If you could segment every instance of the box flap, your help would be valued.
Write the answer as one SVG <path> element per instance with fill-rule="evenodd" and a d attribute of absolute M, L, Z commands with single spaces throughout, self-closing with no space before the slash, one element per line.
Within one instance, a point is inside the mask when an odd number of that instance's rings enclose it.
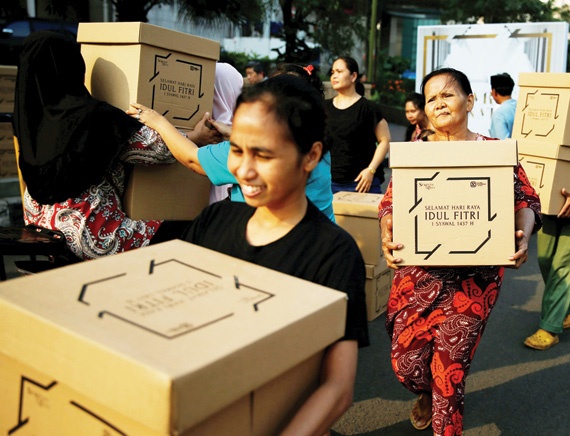
<path fill-rule="evenodd" d="M 550 158 L 559 160 L 570 161 L 570 146 L 562 145 L 545 141 L 529 139 L 518 139 L 518 150 L 519 154 L 530 156 L 534 156 Z"/>
<path fill-rule="evenodd" d="M 333 210 L 335 215 L 347 215 L 378 219 L 378 206 L 383 196 L 382 194 L 350 192 L 336 192 L 333 197 Z"/>
<path fill-rule="evenodd" d="M 82 44 L 145 44 L 209 59 L 219 60 L 220 42 L 204 38 L 146 23 L 138 22 L 106 22 L 104 23 L 79 23 L 77 41 Z"/>
<path fill-rule="evenodd" d="M 87 397 L 162 434 L 181 434 L 197 423 L 308 358 L 343 336 L 346 311 L 346 294 L 178 240 L 142 248 L 128 252 L 0 283 L 0 339 L 2 354 L 26 364 Z"/>
<path fill-rule="evenodd" d="M 505 140 L 473 141 L 445 141 L 423 142 L 394 142 L 390 144 L 390 153 L 389 160 L 391 168 L 418 168 L 429 167 L 433 168 L 456 167 L 465 167 L 514 166 L 518 163 L 517 154 L 517 141 L 513 139 Z"/>
<path fill-rule="evenodd" d="M 525 73 L 520 73 L 518 83 L 519 87 L 529 87 L 552 88 L 570 88 L 570 73 L 549 73 L 527 72 Z"/>

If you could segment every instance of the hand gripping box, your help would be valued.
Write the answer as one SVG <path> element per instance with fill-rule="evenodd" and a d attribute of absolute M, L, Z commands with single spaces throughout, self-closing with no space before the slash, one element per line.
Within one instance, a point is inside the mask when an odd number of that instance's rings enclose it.
<path fill-rule="evenodd" d="M 125 23 L 79 23 L 77 40 L 81 43 L 81 52 L 86 64 L 86 86 L 95 98 L 105 101 L 125 111 L 131 102 L 139 102 L 163 114 L 170 122 L 181 130 L 192 129 L 205 113 L 212 112 L 215 68 L 220 50 L 219 42 L 140 22 Z M 207 178 L 195 174 L 178 163 L 165 166 L 134 166 L 124 199 L 125 212 L 131 219 L 192 220 L 209 202 L 210 183 Z"/>
<path fill-rule="evenodd" d="M 378 215 L 378 206 L 383 196 L 382 194 L 378 194 L 351 192 L 336 192 L 333 197 L 333 209 L 337 224 L 349 233 L 355 240 L 362 254 L 365 264 L 375 265 L 379 264 L 383 256 L 381 245 L 381 239 Z"/>
<path fill-rule="evenodd" d="M 570 147 L 554 144 L 544 141 L 540 141 L 529 139 L 518 139 L 519 160 L 525 171 L 531 184 L 536 191 L 540 198 L 541 206 L 541 213 L 549 215 L 557 215 L 560 211 L 565 202 L 565 198 L 561 193 L 562 188 L 570 189 Z"/>
<path fill-rule="evenodd" d="M 177 435 L 276 435 L 287 420 L 316 386 L 323 349 L 343 336 L 346 312 L 346 294 L 176 240 L 1 283 L 0 290 L 0 434 L 48 434 L 67 435 L 90 434 Z"/>
<path fill-rule="evenodd" d="M 570 145 L 570 73 L 520 73 L 518 82 L 519 92 L 513 128 L 512 137 L 516 139 L 529 139 L 557 144 Z"/>
<path fill-rule="evenodd" d="M 403 259 L 403 265 L 448 266 L 505 265 L 515 264 L 507 258 L 515 253 L 513 172 L 517 162 L 517 144 L 514 139 L 500 141 L 466 141 L 400 142 L 392 143 L 390 149 L 390 165 L 392 169 L 393 197 L 393 241 L 403 244 L 404 248 L 398 251 L 398 256 Z"/>

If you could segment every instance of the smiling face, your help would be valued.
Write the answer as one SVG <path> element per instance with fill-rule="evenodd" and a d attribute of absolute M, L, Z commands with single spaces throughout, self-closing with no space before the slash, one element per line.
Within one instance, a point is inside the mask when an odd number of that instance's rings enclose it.
<path fill-rule="evenodd" d="M 238 108 L 234 116 L 232 133 L 230 138 L 231 148 L 228 160 L 228 168 L 236 178 L 240 186 L 247 204 L 254 207 L 265 207 L 271 209 L 283 209 L 304 199 L 306 182 L 310 171 L 315 167 L 307 162 L 315 157 L 310 154 L 303 156 L 289 133 L 288 128 L 277 120 L 273 111 L 269 109 L 267 103 L 259 100 L 251 103 L 242 103 Z"/>
<path fill-rule="evenodd" d="M 355 82 L 357 78 L 358 74 L 355 72 L 351 73 L 346 64 L 344 60 L 339 59 L 334 62 L 331 70 L 331 74 L 330 79 L 332 88 L 337 91 L 345 89 L 349 89 L 355 86 Z"/>
<path fill-rule="evenodd" d="M 451 134 L 463 129 L 467 129 L 467 118 L 468 114 L 473 108 L 474 98 L 473 94 L 466 95 L 457 81 L 447 74 L 442 74 L 433 77 L 426 82 L 424 88 L 424 93 L 426 101 L 425 112 L 436 132 Z"/>

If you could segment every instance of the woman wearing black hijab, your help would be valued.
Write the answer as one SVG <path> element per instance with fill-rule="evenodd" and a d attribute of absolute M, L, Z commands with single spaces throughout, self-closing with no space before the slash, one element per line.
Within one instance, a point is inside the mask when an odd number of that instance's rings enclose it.
<path fill-rule="evenodd" d="M 27 189 L 24 196 L 24 222 L 64 232 L 69 249 L 80 259 L 91 259 L 128 250 L 175 237 L 187 223 L 152 220 L 132 220 L 123 213 L 121 200 L 130 165 L 140 163 L 171 163 L 176 161 L 158 134 L 115 107 L 92 98 L 84 85 L 85 65 L 78 45 L 70 36 L 42 30 L 31 35 L 25 40 L 18 70 L 14 118 L 16 135 L 20 146 L 19 164 Z"/>

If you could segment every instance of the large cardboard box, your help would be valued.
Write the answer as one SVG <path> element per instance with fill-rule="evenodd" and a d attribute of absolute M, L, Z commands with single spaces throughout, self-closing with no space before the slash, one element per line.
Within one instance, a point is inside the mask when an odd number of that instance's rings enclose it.
<path fill-rule="evenodd" d="M 127 110 L 130 102 L 137 102 L 154 109 L 163 115 L 176 126 L 182 128 L 193 128 L 206 112 L 211 112 L 213 103 L 214 77 L 216 60 L 219 59 L 220 47 L 219 42 L 141 22 L 128 23 L 79 23 L 77 40 L 81 45 L 81 52 L 86 64 L 86 85 L 94 97 L 106 101 L 115 106 Z"/>
<path fill-rule="evenodd" d="M 4 112 L 11 113 L 14 111 L 15 93 L 15 87 L 17 71 L 17 66 L 6 66 L 0 65 L 0 112 Z"/>
<path fill-rule="evenodd" d="M 349 233 L 355 240 L 362 254 L 365 264 L 375 265 L 380 263 L 383 256 L 378 216 L 378 206 L 383 196 L 382 194 L 377 194 L 350 192 L 336 192 L 333 197 L 333 209 L 337 224 Z"/>
<path fill-rule="evenodd" d="M 86 84 L 93 96 L 122 109 L 127 110 L 130 102 L 139 102 L 160 112 L 172 123 L 181 130 L 192 129 L 205 113 L 212 111 L 215 68 L 220 49 L 219 42 L 140 22 L 127 23 L 79 23 L 77 40 L 81 43 L 81 51 L 86 63 Z M 197 175 L 179 164 L 160 166 L 134 166 L 124 199 L 125 211 L 129 217 L 135 219 L 155 219 L 192 220 L 209 202 L 210 185 L 208 179 Z"/>
<path fill-rule="evenodd" d="M 533 139 L 557 144 L 570 145 L 570 73 L 520 73 L 518 84 L 520 88 L 517 102 L 516 113 L 513 128 L 512 137 L 516 139 Z"/>
<path fill-rule="evenodd" d="M 402 265 L 459 266 L 490 265 L 510 265 L 515 263 L 507 259 L 515 252 L 513 169 L 517 162 L 517 144 L 514 139 L 500 141 L 476 141 L 400 142 L 392 143 L 390 149 L 390 165 L 392 169 L 393 197 L 393 240 L 404 245 L 397 253 L 403 260 Z"/>
<path fill-rule="evenodd" d="M 519 161 L 523 167 L 528 177 L 531 184 L 539 195 L 541 203 L 541 213 L 549 215 L 557 215 L 560 211 L 565 202 L 565 198 L 561 193 L 562 188 L 570 189 L 570 147 L 563 146 L 547 142 L 525 139 L 518 140 Z"/>
<path fill-rule="evenodd" d="M 300 399 L 283 392 L 274 407 L 262 398 L 273 397 L 272 388 L 289 384 L 286 379 L 303 379 L 315 387 L 322 350 L 343 336 L 346 311 L 346 294 L 336 291 L 180 241 L 171 241 L 125 253 L 0 283 L 0 382 L 0 434 L 6 434 L 16 426 L 34 428 L 37 423 L 49 423 L 56 431 L 42 434 L 135 434 L 140 435 L 217 434 L 262 434 L 278 433 L 284 415 L 294 413 L 290 406 Z M 306 395 L 307 386 L 293 386 L 297 393 Z M 252 417 L 257 410 L 267 410 L 268 416 Z"/>
<path fill-rule="evenodd" d="M 393 278 L 393 270 L 387 267 L 385 260 L 383 260 L 379 265 L 365 265 L 366 271 L 366 283 L 365 288 L 367 311 L 367 317 L 368 321 L 372 321 L 386 311 L 389 294 Z"/>
<path fill-rule="evenodd" d="M 136 165 L 131 173 L 123 199 L 124 210 L 129 217 L 133 219 L 182 220 L 193 220 L 209 203 L 211 184 L 208 178 L 198 174 L 177 162 L 173 164 L 153 165 Z"/>

